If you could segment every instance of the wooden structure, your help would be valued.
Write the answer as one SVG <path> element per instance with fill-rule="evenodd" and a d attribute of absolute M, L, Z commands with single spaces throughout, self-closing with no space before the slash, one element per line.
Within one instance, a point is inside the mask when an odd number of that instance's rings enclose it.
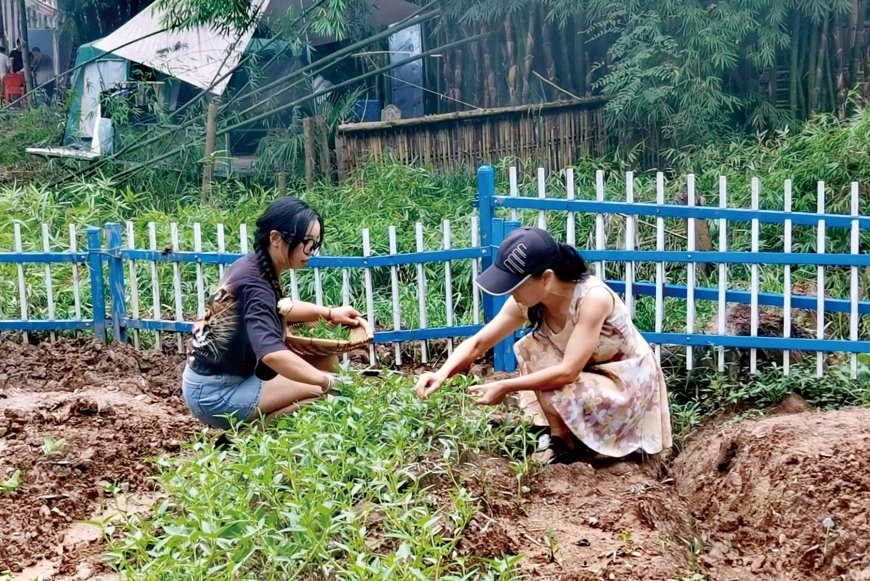
<path fill-rule="evenodd" d="M 339 176 L 343 178 L 369 158 L 377 160 L 390 156 L 402 163 L 417 163 L 445 170 L 464 168 L 472 170 L 481 164 L 510 157 L 554 171 L 572 164 L 583 154 L 599 153 L 605 148 L 604 98 L 593 97 L 568 101 L 502 108 L 468 111 L 392 121 L 340 125 L 336 137 L 336 156 Z"/>

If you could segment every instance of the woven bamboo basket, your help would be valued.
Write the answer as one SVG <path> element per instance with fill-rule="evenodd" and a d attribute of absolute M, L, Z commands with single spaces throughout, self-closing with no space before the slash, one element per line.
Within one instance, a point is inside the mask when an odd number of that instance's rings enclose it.
<path fill-rule="evenodd" d="M 314 327 L 318 324 L 314 322 L 299 323 L 288 325 L 288 331 L 285 339 L 285 343 L 289 349 L 300 355 L 317 356 L 339 355 L 368 345 L 374 338 L 368 320 L 361 319 L 362 323 L 358 326 L 349 328 L 351 332 L 349 340 L 343 340 L 303 337 L 294 334 L 294 330 L 303 326 Z"/>

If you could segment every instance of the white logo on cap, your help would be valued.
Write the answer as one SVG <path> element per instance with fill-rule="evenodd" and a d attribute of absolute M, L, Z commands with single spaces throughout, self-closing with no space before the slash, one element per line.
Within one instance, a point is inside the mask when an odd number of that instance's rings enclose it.
<path fill-rule="evenodd" d="M 504 261 L 504 266 L 514 274 L 523 276 L 526 265 L 526 252 L 527 248 L 524 243 L 519 243 L 509 254 Z"/>

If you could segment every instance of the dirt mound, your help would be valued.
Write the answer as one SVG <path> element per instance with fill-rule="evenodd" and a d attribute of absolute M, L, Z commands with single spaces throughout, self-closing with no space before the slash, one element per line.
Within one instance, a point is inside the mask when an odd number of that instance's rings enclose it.
<path fill-rule="evenodd" d="M 679 493 L 688 501 L 706 542 L 700 548 L 699 561 L 712 579 L 788 578 L 793 579 L 870 578 L 870 409 L 850 409 L 833 412 L 806 412 L 774 416 L 742 423 L 724 430 L 707 429 L 696 437 L 674 463 L 673 472 Z"/>
<path fill-rule="evenodd" d="M 681 578 L 689 569 L 686 547 L 681 543 L 671 543 L 663 539 L 692 534 L 683 516 L 688 512 L 675 497 L 672 486 L 663 483 L 655 460 L 642 464 L 621 462 L 595 466 L 582 463 L 547 467 L 526 485 L 520 484 L 506 461 L 499 459 L 486 459 L 478 462 L 462 477 L 463 486 L 481 500 L 482 508 L 469 525 L 459 545 L 460 553 L 482 557 L 498 557 L 508 554 L 525 554 L 520 567 L 535 579 L 650 579 Z"/>
<path fill-rule="evenodd" d="M 177 392 L 180 375 L 179 358 L 158 353 L 138 353 L 126 346 L 106 346 L 97 341 L 81 340 L 36 346 L 0 342 L 0 483 L 19 473 L 21 482 L 15 491 L 0 492 L 0 514 L 4 515 L 0 529 L 0 570 L 18 571 L 36 565 L 34 572 L 75 576 L 77 568 L 86 567 L 93 573 L 100 573 L 103 545 L 97 528 L 82 536 L 77 530 L 83 526 L 81 522 L 102 514 L 111 496 L 148 493 L 155 487 L 148 477 L 154 470 L 148 459 L 177 451 L 198 426 L 186 411 Z"/>
<path fill-rule="evenodd" d="M 106 344 L 94 338 L 81 338 L 69 341 L 45 342 L 35 345 L 10 341 L 0 341 L 0 399 L 11 387 L 31 392 L 54 391 L 73 391 L 84 388 L 110 387 L 115 389 L 121 381 L 146 394 L 163 397 L 180 393 L 180 379 L 185 359 L 168 346 L 163 351 L 138 351 L 131 346 L 118 344 Z"/>

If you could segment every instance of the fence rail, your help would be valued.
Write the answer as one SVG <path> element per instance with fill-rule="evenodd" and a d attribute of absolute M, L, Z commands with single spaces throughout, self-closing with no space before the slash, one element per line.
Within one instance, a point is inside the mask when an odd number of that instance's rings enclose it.
<path fill-rule="evenodd" d="M 523 185 L 515 168 L 508 169 L 506 195 L 497 195 L 495 171 L 487 165 L 479 169 L 475 215 L 461 225 L 468 247 L 454 246 L 455 223 L 443 222 L 438 230 L 439 249 L 425 247 L 423 223 L 414 224 L 414 248 L 399 248 L 397 226 L 388 228 L 388 253 L 373 254 L 370 230 L 361 231 L 362 256 L 318 256 L 311 259 L 309 273 L 291 272 L 290 296 L 320 303 L 355 303 L 376 324 L 375 344 L 391 344 L 394 364 L 411 355 L 428 362 L 435 339 L 440 349 L 452 350 L 453 340 L 473 334 L 502 307 L 507 298 L 482 296 L 472 283 L 480 271 L 492 263 L 497 246 L 511 230 L 524 224 L 549 228 L 556 237 L 579 246 L 586 261 L 624 300 L 661 358 L 663 344 L 685 348 L 687 369 L 696 365 L 699 352 L 714 349 L 719 370 L 724 370 L 726 349 L 749 349 L 751 372 L 758 370 L 759 354 L 771 350 L 783 351 L 782 366 L 787 374 L 795 351 L 816 353 L 817 373 L 824 372 L 826 352 L 849 353 L 852 373 L 857 374 L 856 353 L 870 352 L 867 328 L 860 318 L 870 316 L 866 292 L 870 254 L 866 254 L 870 217 L 860 214 L 859 184 L 850 185 L 848 214 L 826 212 L 824 183 L 817 184 L 817 213 L 792 211 L 792 183 L 782 184 L 783 210 L 760 209 L 761 180 L 751 179 L 749 208 L 729 207 L 727 181 L 719 179 L 717 207 L 700 205 L 694 175 L 685 177 L 686 202 L 667 202 L 664 175 L 642 184 L 631 172 L 624 177 L 624 199 L 617 200 L 599 171 L 593 188 L 578 188 L 571 169 L 565 170 L 561 181 L 540 170 Z M 29 333 L 89 331 L 118 340 L 161 347 L 166 335 L 189 333 L 194 318 L 204 314 L 207 296 L 227 267 L 250 250 L 247 226 L 239 227 L 236 250 L 227 250 L 227 229 L 221 224 L 206 245 L 201 224 L 192 225 L 192 244 L 182 250 L 179 225 L 169 224 L 168 244 L 157 235 L 164 225 L 148 224 L 146 244 L 137 244 L 134 224 L 86 228 L 86 250 L 79 250 L 76 226 L 69 226 L 67 248 L 60 252 L 47 224 L 41 226 L 40 250 L 25 250 L 20 224 L 15 224 L 14 250 L 0 252 L 0 273 L 10 273 L 4 296 L 17 303 L 19 318 L 0 319 L 0 331 Z M 496 369 L 514 369 L 513 337 L 494 348 Z M 814 269 L 812 293 L 794 292 L 791 285 L 798 269 Z M 744 305 L 749 308 L 749 328 L 731 329 L 730 308 Z M 781 325 L 776 336 L 762 326 L 765 309 L 777 311 Z M 793 337 L 793 325 L 801 312 L 810 312 L 813 328 Z M 382 354 L 372 348 L 369 355 L 373 365 Z M 749 224 L 748 241 L 740 227 Z M 697 236 L 707 231 L 707 243 Z"/>

